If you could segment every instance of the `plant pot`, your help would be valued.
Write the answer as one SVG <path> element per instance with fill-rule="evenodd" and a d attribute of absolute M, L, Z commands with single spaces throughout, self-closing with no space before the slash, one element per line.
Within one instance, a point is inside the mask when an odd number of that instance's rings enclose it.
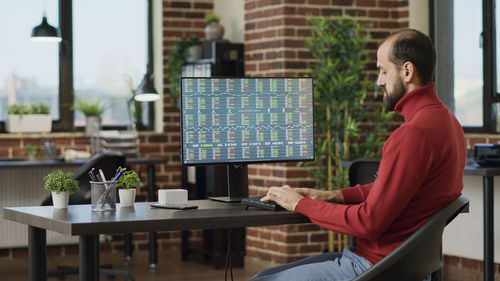
<path fill-rule="evenodd" d="M 86 126 L 85 130 L 86 134 L 91 135 L 92 135 L 95 133 L 99 132 L 101 125 L 101 120 L 99 117 L 93 116 L 89 116 L 87 117 L 86 118 Z"/>
<path fill-rule="evenodd" d="M 136 194 L 136 189 L 132 189 L 119 189 L 119 193 L 120 205 L 122 207 L 133 207 L 134 205 Z"/>
<path fill-rule="evenodd" d="M 60 192 L 58 195 L 56 192 L 52 192 L 52 195 L 53 207 L 57 209 L 63 209 L 68 207 L 69 197 L 69 192 L 65 191 L 67 192 Z"/>
<path fill-rule="evenodd" d="M 213 40 L 222 39 L 224 34 L 224 27 L 218 23 L 217 22 L 213 22 L 206 26 L 205 31 L 205 36 L 207 40 Z"/>
<path fill-rule="evenodd" d="M 20 115 L 14 114 L 13 116 L 11 113 L 6 121 L 6 132 L 20 132 L 22 133 L 27 132 L 31 133 L 44 132 L 50 132 L 52 124 L 52 119 L 50 115 L 46 114 L 30 114 Z"/>
<path fill-rule="evenodd" d="M 188 48 L 188 51 L 189 55 L 187 59 L 186 58 L 187 62 L 195 62 L 201 59 L 202 55 L 202 46 L 200 45 L 196 45 Z"/>

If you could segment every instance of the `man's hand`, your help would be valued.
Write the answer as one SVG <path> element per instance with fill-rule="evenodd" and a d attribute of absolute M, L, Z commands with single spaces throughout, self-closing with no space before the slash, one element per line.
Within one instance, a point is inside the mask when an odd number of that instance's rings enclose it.
<path fill-rule="evenodd" d="M 288 185 L 280 187 L 271 187 L 265 196 L 260 200 L 264 202 L 271 201 L 275 202 L 284 208 L 289 211 L 294 211 L 297 204 L 304 196 L 303 196 Z"/>
<path fill-rule="evenodd" d="M 319 201 L 326 201 L 338 203 L 344 203 L 344 201 L 342 193 L 340 190 L 332 191 L 319 190 L 315 189 L 307 188 L 293 188 L 294 190 L 305 197 L 309 197 L 312 199 Z"/>

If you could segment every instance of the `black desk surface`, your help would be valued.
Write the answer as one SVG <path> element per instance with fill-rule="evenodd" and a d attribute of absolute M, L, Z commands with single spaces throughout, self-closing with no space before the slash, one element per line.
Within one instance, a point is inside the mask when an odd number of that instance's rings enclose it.
<path fill-rule="evenodd" d="M 496 176 L 500 175 L 500 167 L 482 167 L 474 163 L 473 164 L 469 164 L 465 166 L 464 173 L 464 175 L 468 175 L 487 176 Z"/>
<path fill-rule="evenodd" d="M 90 159 L 81 159 L 70 161 L 65 161 L 62 159 L 60 160 L 52 160 L 30 161 L 0 161 L 0 168 L 9 168 L 16 167 L 14 168 L 31 167 L 39 167 L 62 166 L 80 166 L 88 161 Z M 167 159 L 155 158 L 126 158 L 126 162 L 131 165 L 152 164 L 162 164 L 167 162 Z"/>
<path fill-rule="evenodd" d="M 208 200 L 195 200 L 188 203 L 198 205 L 199 209 L 185 210 L 177 210 L 150 208 L 151 202 L 135 203 L 135 208 L 120 208 L 119 203 L 115 212 L 91 212 L 91 205 L 71 205 L 66 209 L 55 209 L 51 206 L 15 207 L 6 207 L 3 211 L 4 218 L 9 220 L 68 235 L 89 235 L 101 233 L 117 233 L 144 232 L 168 230 L 211 229 L 234 227 L 276 225 L 298 223 L 306 223 L 310 221 L 304 216 L 296 213 L 284 211 L 270 211 L 258 209 L 252 209 L 244 210 L 240 203 L 227 203 Z"/>

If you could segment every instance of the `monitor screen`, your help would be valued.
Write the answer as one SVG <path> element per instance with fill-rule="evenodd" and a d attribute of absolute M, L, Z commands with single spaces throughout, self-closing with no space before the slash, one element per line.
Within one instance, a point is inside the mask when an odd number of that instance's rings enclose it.
<path fill-rule="evenodd" d="M 313 87 L 312 78 L 196 78 L 182 77 L 181 82 L 181 119 L 182 165 L 231 164 L 242 163 L 246 164 L 268 162 L 299 161 L 314 160 L 313 110 Z"/>

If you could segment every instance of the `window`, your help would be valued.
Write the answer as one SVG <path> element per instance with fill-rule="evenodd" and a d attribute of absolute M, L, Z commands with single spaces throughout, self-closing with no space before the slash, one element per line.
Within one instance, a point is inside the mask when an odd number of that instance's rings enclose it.
<path fill-rule="evenodd" d="M 9 9 L 0 10 L 0 33 L 3 39 L 0 45 L 0 60 L 2 64 L 0 71 L 0 121 L 5 120 L 7 103 L 20 103 L 50 101 L 52 115 L 54 122 L 53 130 L 70 130 L 75 127 L 84 127 L 84 117 L 78 112 L 72 112 L 69 105 L 73 102 L 72 93 L 85 97 L 90 96 L 106 103 L 110 106 L 102 118 L 104 128 L 123 128 L 132 122 L 127 105 L 132 96 L 132 90 L 136 88 L 145 73 L 148 59 L 147 48 L 147 7 L 149 0 L 105 0 L 66 1 L 46 0 L 46 10 L 49 23 L 61 29 L 63 40 L 60 44 L 54 43 L 34 43 L 29 41 L 31 29 L 41 22 L 44 1 L 40 1 L 40 7 L 34 7 L 30 0 L 9 1 Z M 152 103 L 142 103 L 143 111 L 142 122 L 148 129 L 152 129 Z"/>
<path fill-rule="evenodd" d="M 75 95 L 84 97 L 89 96 L 100 100 L 108 104 L 109 108 L 102 117 L 102 126 L 126 126 L 130 123 L 127 105 L 132 96 L 134 90 L 146 72 L 147 56 L 147 1 L 127 0 L 87 0 L 73 2 L 73 49 L 74 89 Z M 84 116 L 79 112 L 75 112 L 75 126 L 81 126 L 85 124 Z"/>
<path fill-rule="evenodd" d="M 448 10 L 444 7 L 437 8 L 438 16 L 451 13 L 453 17 L 453 37 L 454 42 L 453 49 L 453 68 L 454 72 L 453 93 L 455 109 L 455 114 L 463 126 L 466 132 L 489 133 L 500 132 L 500 120 L 498 116 L 500 97 L 498 86 L 497 69 L 500 64 L 496 58 L 498 53 L 497 34 L 495 25 L 496 19 L 497 1 L 484 0 L 480 1 L 455 0 L 448 1 L 453 8 Z M 438 32 L 436 36 L 447 36 Z"/>
<path fill-rule="evenodd" d="M 32 28 L 41 22 L 44 8 L 43 1 L 19 0 L 20 1 L 9 1 L 9 9 L 0 9 L 0 34 L 2 39 L 0 43 L 0 122 L 7 118 L 7 105 L 17 103 L 21 104 L 45 102 L 49 103 L 53 120 L 60 120 L 59 100 L 58 44 L 50 42 L 33 42 L 29 40 Z M 58 6 L 56 1 L 47 1 L 46 14 L 49 24 L 56 26 L 59 20 L 58 15 Z"/>
<path fill-rule="evenodd" d="M 455 114 L 457 118 L 464 127 L 483 127 L 483 51 L 480 45 L 481 33 L 483 29 L 482 22 L 482 6 L 479 1 L 459 0 L 454 0 L 454 7 L 453 25 L 454 37 L 454 90 Z"/>

